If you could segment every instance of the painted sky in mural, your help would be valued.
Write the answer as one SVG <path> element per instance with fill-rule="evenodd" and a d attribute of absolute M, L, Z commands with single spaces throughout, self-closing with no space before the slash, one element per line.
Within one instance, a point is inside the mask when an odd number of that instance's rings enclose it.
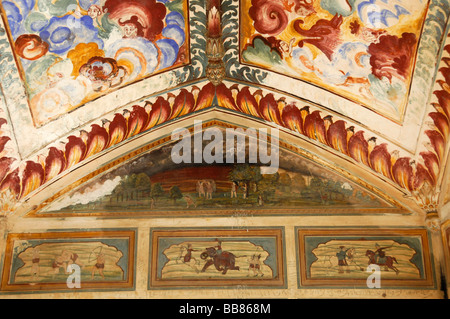
<path fill-rule="evenodd" d="M 309 1 L 289 0 L 254 0 L 241 2 L 241 59 L 243 63 L 259 66 L 312 83 L 372 109 L 390 118 L 398 120 L 403 114 L 407 104 L 418 44 L 429 1 L 421 0 L 313 0 Z"/>
<path fill-rule="evenodd" d="M 187 62 L 188 57 L 187 50 L 187 25 L 187 0 L 151 0 L 147 1 L 131 0 L 126 1 L 112 0 L 26 0 L 2 1 L 3 11 L 7 19 L 16 54 L 23 76 L 35 125 L 42 125 L 51 120 L 117 88 L 130 84 L 158 72 Z"/>

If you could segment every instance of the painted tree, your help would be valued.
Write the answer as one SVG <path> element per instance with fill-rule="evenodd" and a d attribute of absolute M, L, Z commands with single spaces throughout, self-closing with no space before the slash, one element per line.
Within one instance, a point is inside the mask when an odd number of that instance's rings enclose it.
<path fill-rule="evenodd" d="M 279 185 L 280 179 L 280 175 L 277 173 L 269 175 L 263 175 L 261 180 L 258 183 L 258 191 L 261 196 L 266 200 L 271 196 L 274 195 L 276 190 Z"/>
<path fill-rule="evenodd" d="M 308 190 L 312 196 L 316 199 L 324 200 L 324 199 L 327 195 L 325 189 L 325 185 L 324 181 L 320 178 L 315 176 L 311 180 Z"/>
<path fill-rule="evenodd" d="M 123 183 L 119 183 L 119 185 L 114 189 L 113 194 L 116 198 L 116 202 L 123 202 L 124 198 L 124 188 Z"/>
<path fill-rule="evenodd" d="M 151 186 L 151 197 L 155 202 L 156 204 L 157 198 L 164 196 L 164 189 L 163 189 L 161 184 L 160 183 L 156 183 Z"/>
<path fill-rule="evenodd" d="M 137 199 L 142 198 L 143 194 L 147 192 L 150 193 L 151 191 L 151 183 L 150 178 L 147 174 L 143 173 L 141 173 L 136 176 L 135 184 L 135 188 L 137 193 Z"/>
<path fill-rule="evenodd" d="M 170 189 L 169 193 L 169 197 L 173 200 L 174 205 L 175 204 L 177 199 L 179 199 L 183 198 L 183 195 L 179 187 L 178 186 L 174 186 Z"/>
<path fill-rule="evenodd" d="M 127 200 L 131 200 L 135 199 L 135 195 L 136 182 L 137 176 L 134 174 L 127 176 L 126 178 L 122 180 L 123 188 L 126 199 Z"/>
<path fill-rule="evenodd" d="M 244 183 L 246 187 L 245 188 L 245 193 L 246 191 L 245 197 L 247 198 L 249 194 L 250 186 L 251 182 L 258 183 L 262 178 L 260 167 L 256 166 L 251 166 L 247 164 L 242 165 L 236 165 L 233 169 L 229 174 L 229 179 L 233 182 L 240 183 Z"/>

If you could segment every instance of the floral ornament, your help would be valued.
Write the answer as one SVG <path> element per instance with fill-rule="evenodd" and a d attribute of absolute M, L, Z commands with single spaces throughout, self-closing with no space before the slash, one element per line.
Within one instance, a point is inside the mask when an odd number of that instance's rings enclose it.
<path fill-rule="evenodd" d="M 93 86 L 93 90 L 97 92 L 107 90 L 118 86 L 122 84 L 127 74 L 126 68 L 119 66 L 115 60 L 111 58 L 93 57 L 85 64 L 81 67 L 79 73 L 84 76 L 91 80 Z"/>
<path fill-rule="evenodd" d="M 211 6 L 211 7 L 208 11 L 208 36 L 211 37 L 219 37 L 221 34 L 221 16 L 219 11 L 220 9 L 220 2 L 216 1 L 212 1 Z"/>

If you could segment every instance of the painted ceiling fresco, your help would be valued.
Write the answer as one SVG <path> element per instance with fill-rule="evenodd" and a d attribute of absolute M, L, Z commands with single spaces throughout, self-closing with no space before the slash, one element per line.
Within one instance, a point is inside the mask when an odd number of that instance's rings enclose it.
<path fill-rule="evenodd" d="M 445 163 L 449 127 L 448 114 L 448 55 L 450 51 L 444 31 L 448 5 L 447 1 L 416 1 L 412 2 L 358 1 L 340 2 L 332 9 L 328 2 L 239 2 L 235 0 L 215 1 L 192 0 L 188 2 L 176 1 L 146 1 L 149 6 L 161 7 L 161 23 L 153 35 L 137 33 L 130 37 L 125 34 L 124 20 L 141 19 L 139 13 L 157 14 L 158 10 L 151 10 L 134 1 L 121 2 L 124 7 L 109 1 L 96 3 L 77 1 L 66 11 L 62 1 L 51 2 L 39 1 L 20 2 L 4 1 L 2 10 L 6 24 L 0 43 L 5 52 L 2 56 L 2 114 L 2 164 L 0 189 L 8 200 L 4 206 L 11 211 L 15 201 L 26 199 L 42 186 L 47 185 L 98 156 L 173 122 L 213 109 L 225 109 L 240 116 L 239 121 L 247 118 L 276 125 L 310 144 L 306 147 L 313 154 L 320 149 L 343 158 L 397 189 L 402 195 L 426 205 L 433 188 L 437 186 L 442 167 Z M 368 52 L 361 51 L 359 63 L 368 62 L 374 72 L 370 48 L 392 40 L 401 46 L 414 37 L 414 42 L 409 48 L 410 64 L 401 72 L 406 88 L 407 82 L 424 85 L 424 91 L 412 90 L 406 119 L 401 125 L 392 121 L 386 126 L 385 118 L 346 99 L 339 110 L 320 103 L 325 90 L 338 102 L 342 94 L 327 87 L 323 90 L 311 79 L 303 81 L 275 72 L 260 63 L 240 64 L 259 40 L 269 46 L 272 40 L 281 45 L 272 47 L 270 52 L 278 56 L 287 42 L 289 51 L 310 50 L 315 58 L 332 59 L 343 45 L 366 45 Z M 116 59 L 116 72 L 133 69 L 126 59 L 135 57 L 133 49 L 120 59 L 107 55 L 109 45 L 116 42 L 125 45 L 134 41 L 151 44 L 159 51 L 156 60 L 160 66 L 167 51 L 157 44 L 178 42 L 177 57 L 181 57 L 185 45 L 185 60 L 167 67 L 167 71 L 148 78 L 113 93 L 109 83 L 101 98 L 94 98 L 82 108 L 63 111 L 64 99 L 57 100 L 57 118 L 46 117 L 44 125 L 38 128 L 35 115 L 23 102 L 29 98 L 29 81 L 22 82 L 14 73 L 18 64 L 21 72 L 28 66 L 46 67 L 41 60 L 51 56 L 58 65 L 68 65 L 72 72 L 77 69 L 87 71 L 89 59 Z M 325 20 L 339 27 L 338 41 L 328 50 L 297 31 L 315 29 L 327 24 Z M 287 25 L 277 34 L 268 35 L 258 21 L 273 7 L 278 8 L 281 3 Z M 62 41 L 60 45 L 52 44 L 50 22 L 64 19 L 75 23 L 74 27 L 83 27 L 82 21 L 90 21 L 95 38 L 87 39 L 66 25 L 57 28 Z M 46 54 L 24 58 L 19 55 L 17 41 L 27 35 L 41 43 Z M 393 83 L 399 80 L 399 65 L 389 64 L 373 77 L 383 76 Z M 86 78 L 91 83 L 87 76 L 70 74 L 71 79 L 58 80 L 56 86 Z M 301 91 L 282 90 L 280 78 L 291 86 L 305 84 Z M 353 119 L 338 111 L 355 105 L 359 108 Z M 424 57 L 428 54 L 440 60 L 441 68 L 426 64 Z M 53 66 L 40 74 L 45 81 L 38 80 L 44 87 Z M 86 48 L 86 54 L 69 54 L 79 46 Z M 314 91 L 318 100 L 311 100 L 301 94 Z M 80 97 L 75 86 L 68 85 L 70 94 Z M 101 73 L 108 67 L 96 65 L 91 68 Z M 376 16 L 373 7 L 382 8 L 382 18 Z M 74 69 L 74 59 L 88 59 L 81 63 Z M 377 110 L 382 110 L 375 98 L 371 99 Z M 92 17 L 98 8 L 102 9 L 100 17 Z M 112 31 L 106 34 L 106 22 L 111 25 Z M 359 115 L 372 114 L 360 122 Z M 14 51 L 17 61 L 9 53 L 10 46 Z M 295 32 L 296 36 L 276 39 Z M 215 83 L 221 76 L 225 76 L 221 84 Z M 25 83 L 26 94 L 19 93 Z M 423 108 L 424 99 L 432 101 Z M 369 34 L 373 35 L 372 42 L 365 38 Z M 23 53 L 30 54 L 30 47 L 26 47 Z M 414 62 L 416 53 L 423 58 Z M 395 92 L 387 87 L 385 94 Z M 436 91 L 426 91 L 434 85 Z M 294 57 L 285 57 L 284 63 Z M 53 103 L 44 103 L 51 108 Z"/>
<path fill-rule="evenodd" d="M 39 126 L 84 104 L 114 90 L 136 82 L 153 74 L 185 64 L 189 61 L 187 0 L 165 1 L 148 0 L 144 2 L 136 0 L 125 1 L 111 0 L 68 0 L 60 1 L 40 0 L 18 1 L 2 1 L 4 12 L 8 22 L 10 36 L 14 44 L 16 58 L 24 80 L 34 123 Z"/>
<path fill-rule="evenodd" d="M 82 296 L 143 297 L 255 297 L 260 298 L 363 297 L 441 296 L 439 272 L 446 261 L 433 249 L 441 244 L 437 235 L 441 227 L 447 249 L 450 236 L 447 223 L 439 219 L 439 195 L 448 161 L 450 130 L 450 0 L 61 0 L 0 0 L 0 213 L 0 251 L 3 246 L 0 297 L 37 293 L 53 297 Z M 228 162 L 228 150 L 244 150 L 246 158 L 259 152 L 244 143 L 214 147 L 214 161 L 175 162 L 172 156 L 176 143 L 171 134 L 182 127 L 195 138 L 211 129 L 220 131 L 259 128 L 278 131 L 266 144 L 279 144 L 277 173 L 268 174 L 268 164 L 262 161 Z M 379 266 L 383 290 L 368 289 L 368 266 Z M 82 289 L 74 292 L 67 284 L 70 271 L 78 267 Z M 210 146 L 207 138 L 189 147 L 190 154 Z M 198 133 L 195 121 L 202 121 Z"/>
<path fill-rule="evenodd" d="M 393 119 L 404 113 L 407 104 L 412 76 L 415 65 L 416 53 L 429 2 L 422 0 L 409 1 L 403 0 L 390 1 L 376 0 L 331 0 L 312 0 L 308 1 L 290 0 L 254 0 L 241 2 L 241 16 L 240 23 L 241 33 L 240 44 L 241 62 L 265 68 L 315 84 Z"/>

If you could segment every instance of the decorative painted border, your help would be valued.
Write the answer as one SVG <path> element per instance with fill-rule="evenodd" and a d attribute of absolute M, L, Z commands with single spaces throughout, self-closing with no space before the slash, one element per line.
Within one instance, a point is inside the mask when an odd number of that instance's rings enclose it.
<path fill-rule="evenodd" d="M 410 237 L 419 237 L 422 245 L 422 255 L 424 266 L 424 279 L 410 280 L 383 279 L 381 283 L 382 288 L 435 288 L 435 281 L 433 267 L 431 244 L 431 239 L 426 229 L 411 229 L 401 228 L 397 229 L 355 228 L 342 229 L 334 228 L 311 228 L 295 227 L 298 275 L 298 285 L 299 289 L 312 287 L 316 288 L 347 287 L 367 289 L 367 279 L 341 279 L 331 278 L 317 279 L 309 278 L 307 274 L 306 256 L 305 255 L 308 249 L 312 249 L 314 247 L 307 247 L 306 242 L 306 237 L 325 237 L 335 239 L 342 237 L 353 237 L 356 239 L 362 239 L 368 237 L 397 237 L 401 236 Z"/>
<path fill-rule="evenodd" d="M 94 282 L 81 282 L 81 289 L 75 289 L 80 292 L 104 290 L 134 290 L 135 286 L 135 270 L 136 250 L 137 230 L 125 229 L 127 230 L 100 230 L 80 232 L 58 231 L 51 231 L 43 233 L 14 233 L 8 234 L 6 245 L 5 256 L 3 267 L 2 279 L 0 289 L 0 293 L 6 292 L 11 293 L 11 292 L 18 293 L 16 292 L 26 293 L 30 292 L 34 293 L 39 292 L 61 292 L 74 291 L 67 287 L 67 283 L 47 283 L 25 284 L 11 284 L 11 268 L 13 263 L 14 247 L 14 242 L 24 240 L 39 240 L 51 242 L 57 240 L 67 239 L 68 240 L 76 239 L 85 240 L 100 241 L 103 239 L 115 240 L 113 239 L 128 239 L 127 256 L 128 256 L 127 265 L 127 276 L 122 281 Z"/>
<path fill-rule="evenodd" d="M 259 288 L 286 288 L 287 282 L 286 273 L 285 250 L 284 228 L 253 228 L 237 230 L 238 229 L 213 229 L 203 228 L 193 229 L 161 228 L 151 229 L 149 283 L 148 289 L 180 289 L 193 287 L 216 288 L 224 288 L 241 286 Z M 231 279 L 227 280 L 217 279 L 204 280 L 200 279 L 196 280 L 184 280 L 180 279 L 172 280 L 158 278 L 158 267 L 161 262 L 159 258 L 160 253 L 158 243 L 161 238 L 178 238 L 184 238 L 186 237 L 199 239 L 204 238 L 220 238 L 224 239 L 241 238 L 274 238 L 276 246 L 276 264 L 277 276 L 272 279 L 266 279 L 262 278 L 256 279 Z"/>
<path fill-rule="evenodd" d="M 239 2 L 235 0 L 222 0 L 221 5 L 223 12 L 223 38 L 225 53 L 224 59 L 227 77 L 238 80 L 262 84 L 268 75 L 268 72 L 254 67 L 246 66 L 241 65 L 239 59 L 240 54 L 239 43 Z"/>
<path fill-rule="evenodd" d="M 179 84 L 196 80 L 206 77 L 206 67 L 208 63 L 206 55 L 206 41 L 205 37 L 207 26 L 206 0 L 188 0 L 189 14 L 190 37 L 191 39 L 190 43 L 191 63 L 190 65 L 186 66 L 182 70 L 177 70 L 176 73 L 177 83 Z"/>

